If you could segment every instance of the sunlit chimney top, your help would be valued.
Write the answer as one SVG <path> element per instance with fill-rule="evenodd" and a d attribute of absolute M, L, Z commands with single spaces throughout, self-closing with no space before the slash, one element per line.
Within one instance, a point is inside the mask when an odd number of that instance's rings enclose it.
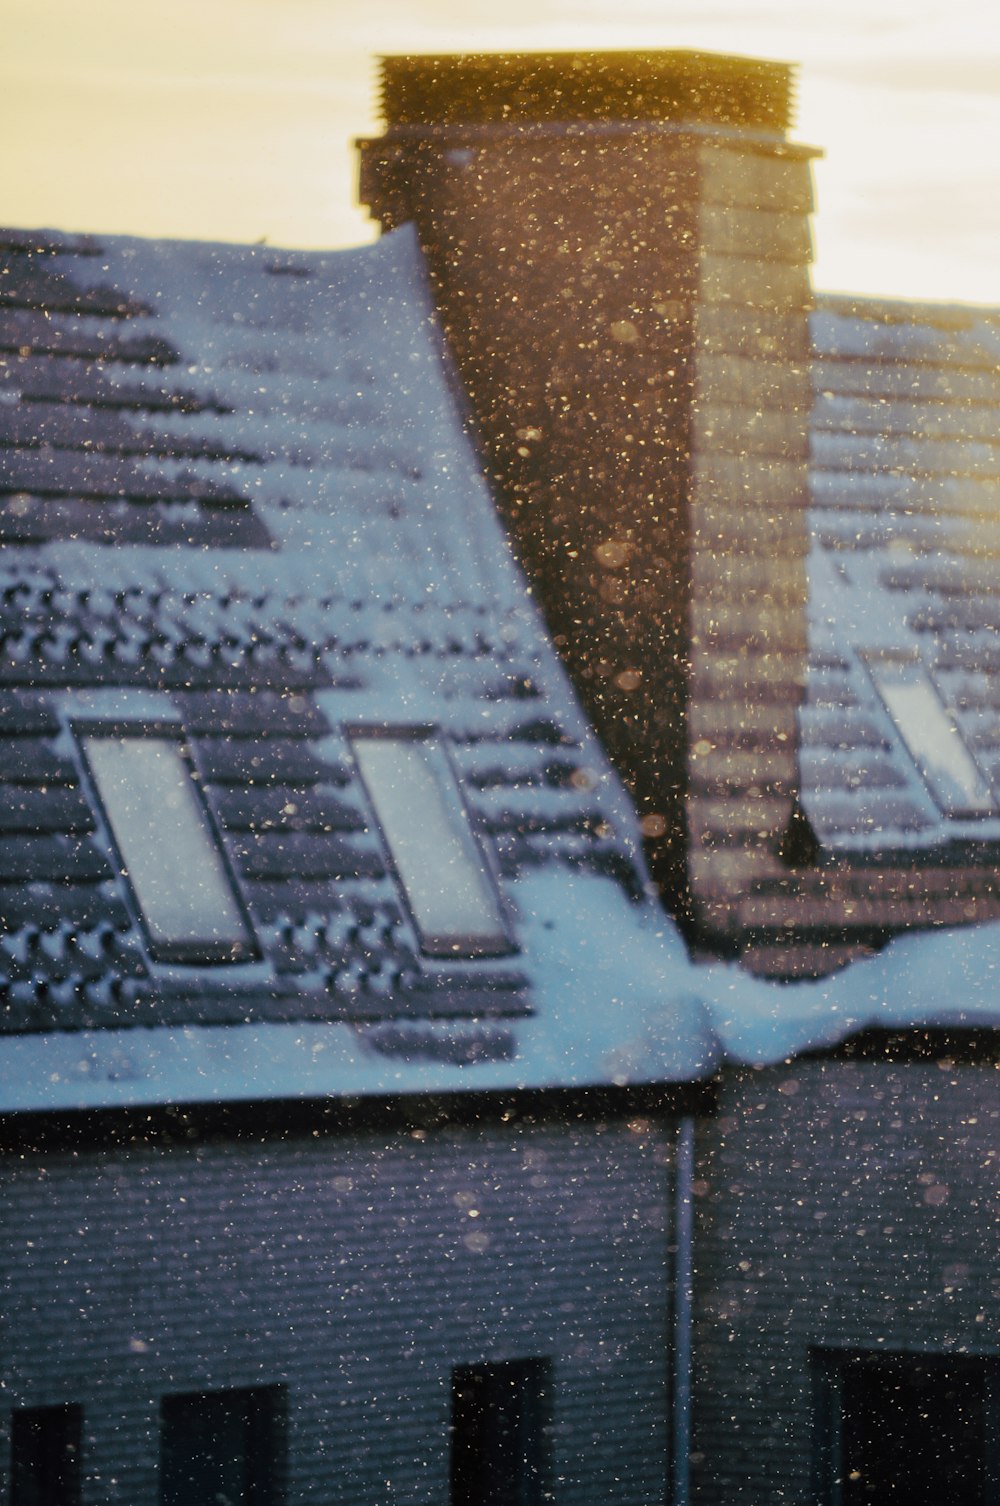
<path fill-rule="evenodd" d="M 392 56 L 380 58 L 382 114 L 389 130 L 449 125 L 532 124 L 608 121 L 686 121 L 783 132 L 792 124 L 794 70 L 790 65 L 704 52 L 655 50 L 638 51 Z"/>

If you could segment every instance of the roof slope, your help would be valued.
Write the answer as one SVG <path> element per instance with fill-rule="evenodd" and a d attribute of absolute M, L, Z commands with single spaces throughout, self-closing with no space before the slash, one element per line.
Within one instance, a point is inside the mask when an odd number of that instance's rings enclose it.
<path fill-rule="evenodd" d="M 669 1079 L 694 1075 L 707 1064 L 697 1010 L 664 997 L 680 950 L 647 900 L 633 820 L 620 788 L 584 722 L 511 557 L 455 406 L 416 246 L 405 231 L 362 250 L 337 254 L 7 232 L 0 263 L 0 710 L 0 983 L 8 1107 Z M 153 962 L 100 811 L 89 791 L 72 722 L 179 723 L 255 930 L 259 960 L 213 967 Z M 439 728 L 513 921 L 510 955 L 453 959 L 425 956 L 351 754 L 348 732 L 361 727 Z"/>
<path fill-rule="evenodd" d="M 813 317 L 815 402 L 811 434 L 812 546 L 810 565 L 810 665 L 807 703 L 801 714 L 803 804 L 824 848 L 843 853 L 935 852 L 952 862 L 1000 843 L 1000 333 L 1000 311 L 823 296 Z M 909 753 L 902 711 L 893 716 L 875 687 L 881 664 L 920 687 L 915 700 L 926 720 L 945 708 L 938 747 Z M 977 799 L 942 799 L 940 784 L 951 763 L 986 781 Z"/>
<path fill-rule="evenodd" d="M 823 975 L 884 944 L 898 931 L 1000 919 L 1000 656 L 1000 541 L 996 506 L 1000 456 L 994 425 L 1000 394 L 1000 318 L 996 311 L 821 296 L 811 317 L 813 403 L 811 429 L 806 691 L 798 712 L 798 794 L 804 821 L 795 816 L 782 849 L 784 872 L 750 887 L 736 902 L 748 945 L 746 965 L 775 977 Z"/>

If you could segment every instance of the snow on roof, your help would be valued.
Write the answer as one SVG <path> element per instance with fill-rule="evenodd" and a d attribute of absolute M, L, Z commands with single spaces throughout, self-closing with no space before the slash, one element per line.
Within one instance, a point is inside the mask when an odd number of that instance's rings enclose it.
<path fill-rule="evenodd" d="M 866 1029 L 1000 1029 L 1000 924 L 896 937 L 883 952 L 824 980 L 782 984 L 753 977 L 735 964 L 696 963 L 688 957 L 672 923 L 647 906 L 635 911 L 615 884 L 594 874 L 529 876 L 511 885 L 542 1009 L 515 1029 L 495 1021 L 485 1036 L 432 1021 L 357 1025 L 308 1021 L 220 1027 L 202 1025 L 21 1035 L 0 1040 L 0 1112 L 327 1097 L 632 1085 L 697 1080 L 728 1064 L 774 1065 L 807 1051 L 831 1048 Z"/>
<path fill-rule="evenodd" d="M 0 439 L 5 453 L 0 489 L 0 673 L 2 818 L 0 822 L 0 1106 L 8 1108 L 406 1091 L 688 1079 L 707 1066 L 697 1009 L 675 998 L 670 976 L 683 953 L 648 896 L 635 816 L 582 715 L 511 554 L 460 416 L 415 241 L 407 230 L 358 251 L 330 253 L 8 233 L 0 289 Z M 155 959 L 81 759 L 79 721 L 181 728 L 254 927 L 258 958 L 225 965 Z M 502 896 L 514 944 L 496 956 L 430 956 L 422 945 L 350 748 L 358 727 L 437 729 Z"/>
<path fill-rule="evenodd" d="M 812 317 L 814 404 L 811 435 L 810 667 L 807 702 L 800 715 L 802 802 L 821 844 L 831 852 L 910 853 L 925 851 L 959 856 L 975 844 L 1000 842 L 1000 537 L 997 502 L 1000 489 L 1000 311 L 824 296 Z M 926 757 L 910 756 L 906 734 L 875 687 L 879 662 L 910 678 L 910 698 L 921 699 L 941 729 Z M 941 779 L 972 784 L 967 768 L 970 753 L 994 793 L 971 813 L 941 795 Z"/>
<path fill-rule="evenodd" d="M 696 1079 L 711 1071 L 718 1057 L 701 1004 L 682 987 L 692 973 L 674 929 L 652 905 L 633 905 L 615 882 L 599 875 L 554 870 L 525 876 L 507 887 L 516 908 L 523 963 L 538 1007 L 527 1019 L 459 1022 L 437 1019 L 393 1019 L 366 1024 L 304 1021 L 220 1027 L 194 1023 L 180 1027 L 23 1035 L 0 1040 L 0 1111 L 343 1096 L 349 1097 L 666 1083 Z"/>
<path fill-rule="evenodd" d="M 8 279 L 0 288 L 0 440 L 5 446 L 0 691 L 7 743 L 0 751 L 6 821 L 0 837 L 0 955 L 6 1034 L 0 1036 L 0 1110 L 680 1082 L 708 1075 L 723 1062 L 774 1062 L 869 1028 L 999 1026 L 1000 926 L 911 935 L 824 981 L 772 984 L 727 963 L 696 964 L 646 893 L 635 822 L 622 790 L 583 719 L 511 557 L 453 400 L 415 244 L 405 231 L 358 252 L 329 254 L 114 240 L 8 235 Z M 940 363 L 941 324 L 875 320 L 827 301 L 817 319 L 819 406 L 814 466 L 813 665 L 803 723 L 806 809 L 831 845 L 934 843 L 944 829 L 908 756 L 879 707 L 859 649 L 935 646 L 929 662 L 947 704 L 991 776 L 1000 695 L 992 685 L 995 577 L 988 521 L 993 472 L 977 448 L 960 484 L 922 451 L 884 437 L 885 420 L 911 425 L 913 401 L 937 405 L 922 418 L 967 427 L 993 401 L 995 321 L 946 333 L 960 355 Z M 82 786 L 67 710 L 101 700 L 121 717 L 144 696 L 166 696 L 183 722 L 256 921 L 261 960 L 215 971 L 152 966 Z M 466 802 L 493 854 L 518 945 L 515 956 L 430 967 L 420 951 L 376 833 L 343 732 L 357 723 L 437 725 L 447 733 Z M 934 508 L 914 505 L 936 477 Z"/>
<path fill-rule="evenodd" d="M 878 955 L 858 961 L 829 978 L 776 985 L 750 976 L 735 966 L 712 965 L 699 971 L 698 997 L 704 1001 L 721 1058 L 734 1063 L 773 1064 L 806 1052 L 832 1047 L 867 1029 L 900 1030 L 996 1029 L 1000 1026 L 1000 923 L 896 936 Z"/>

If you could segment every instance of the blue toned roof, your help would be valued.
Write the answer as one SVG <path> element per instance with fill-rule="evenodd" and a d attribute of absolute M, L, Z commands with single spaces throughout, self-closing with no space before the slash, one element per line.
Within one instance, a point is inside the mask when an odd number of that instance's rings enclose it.
<path fill-rule="evenodd" d="M 633 814 L 575 701 L 507 546 L 460 415 L 414 240 L 404 231 L 362 250 L 334 254 L 11 232 L 0 236 L 0 833 L 0 1108 L 658 1081 L 693 1077 L 710 1066 L 698 1008 L 671 985 L 687 972 L 680 945 L 649 899 Z M 258 941 L 259 959 L 217 966 L 152 961 L 102 815 L 90 793 L 72 723 L 96 719 L 115 726 L 137 720 L 181 729 Z M 349 747 L 357 727 L 438 728 L 510 918 L 514 949 L 484 958 L 424 956 Z"/>
<path fill-rule="evenodd" d="M 822 846 L 833 852 L 910 853 L 929 851 L 954 862 L 1000 842 L 1000 353 L 1000 311 L 824 296 L 812 318 L 815 401 L 811 433 L 812 547 L 810 562 L 810 666 L 807 702 L 801 713 L 802 803 Z M 970 814 L 949 806 L 927 762 L 908 752 L 906 732 L 876 689 L 879 662 L 921 677 L 920 702 L 942 729 L 932 754 L 952 774 L 970 754 L 993 792 Z"/>

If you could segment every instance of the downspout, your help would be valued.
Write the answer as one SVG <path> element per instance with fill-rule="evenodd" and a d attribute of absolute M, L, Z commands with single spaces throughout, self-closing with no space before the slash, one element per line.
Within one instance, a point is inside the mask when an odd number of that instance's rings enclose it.
<path fill-rule="evenodd" d="M 692 1187 L 694 1171 L 695 1119 L 689 1114 L 681 1117 L 678 1126 L 676 1152 L 674 1222 L 676 1246 L 674 1270 L 672 1429 L 672 1483 L 671 1506 L 688 1506 L 690 1493 L 693 1271 L 693 1228 Z"/>

